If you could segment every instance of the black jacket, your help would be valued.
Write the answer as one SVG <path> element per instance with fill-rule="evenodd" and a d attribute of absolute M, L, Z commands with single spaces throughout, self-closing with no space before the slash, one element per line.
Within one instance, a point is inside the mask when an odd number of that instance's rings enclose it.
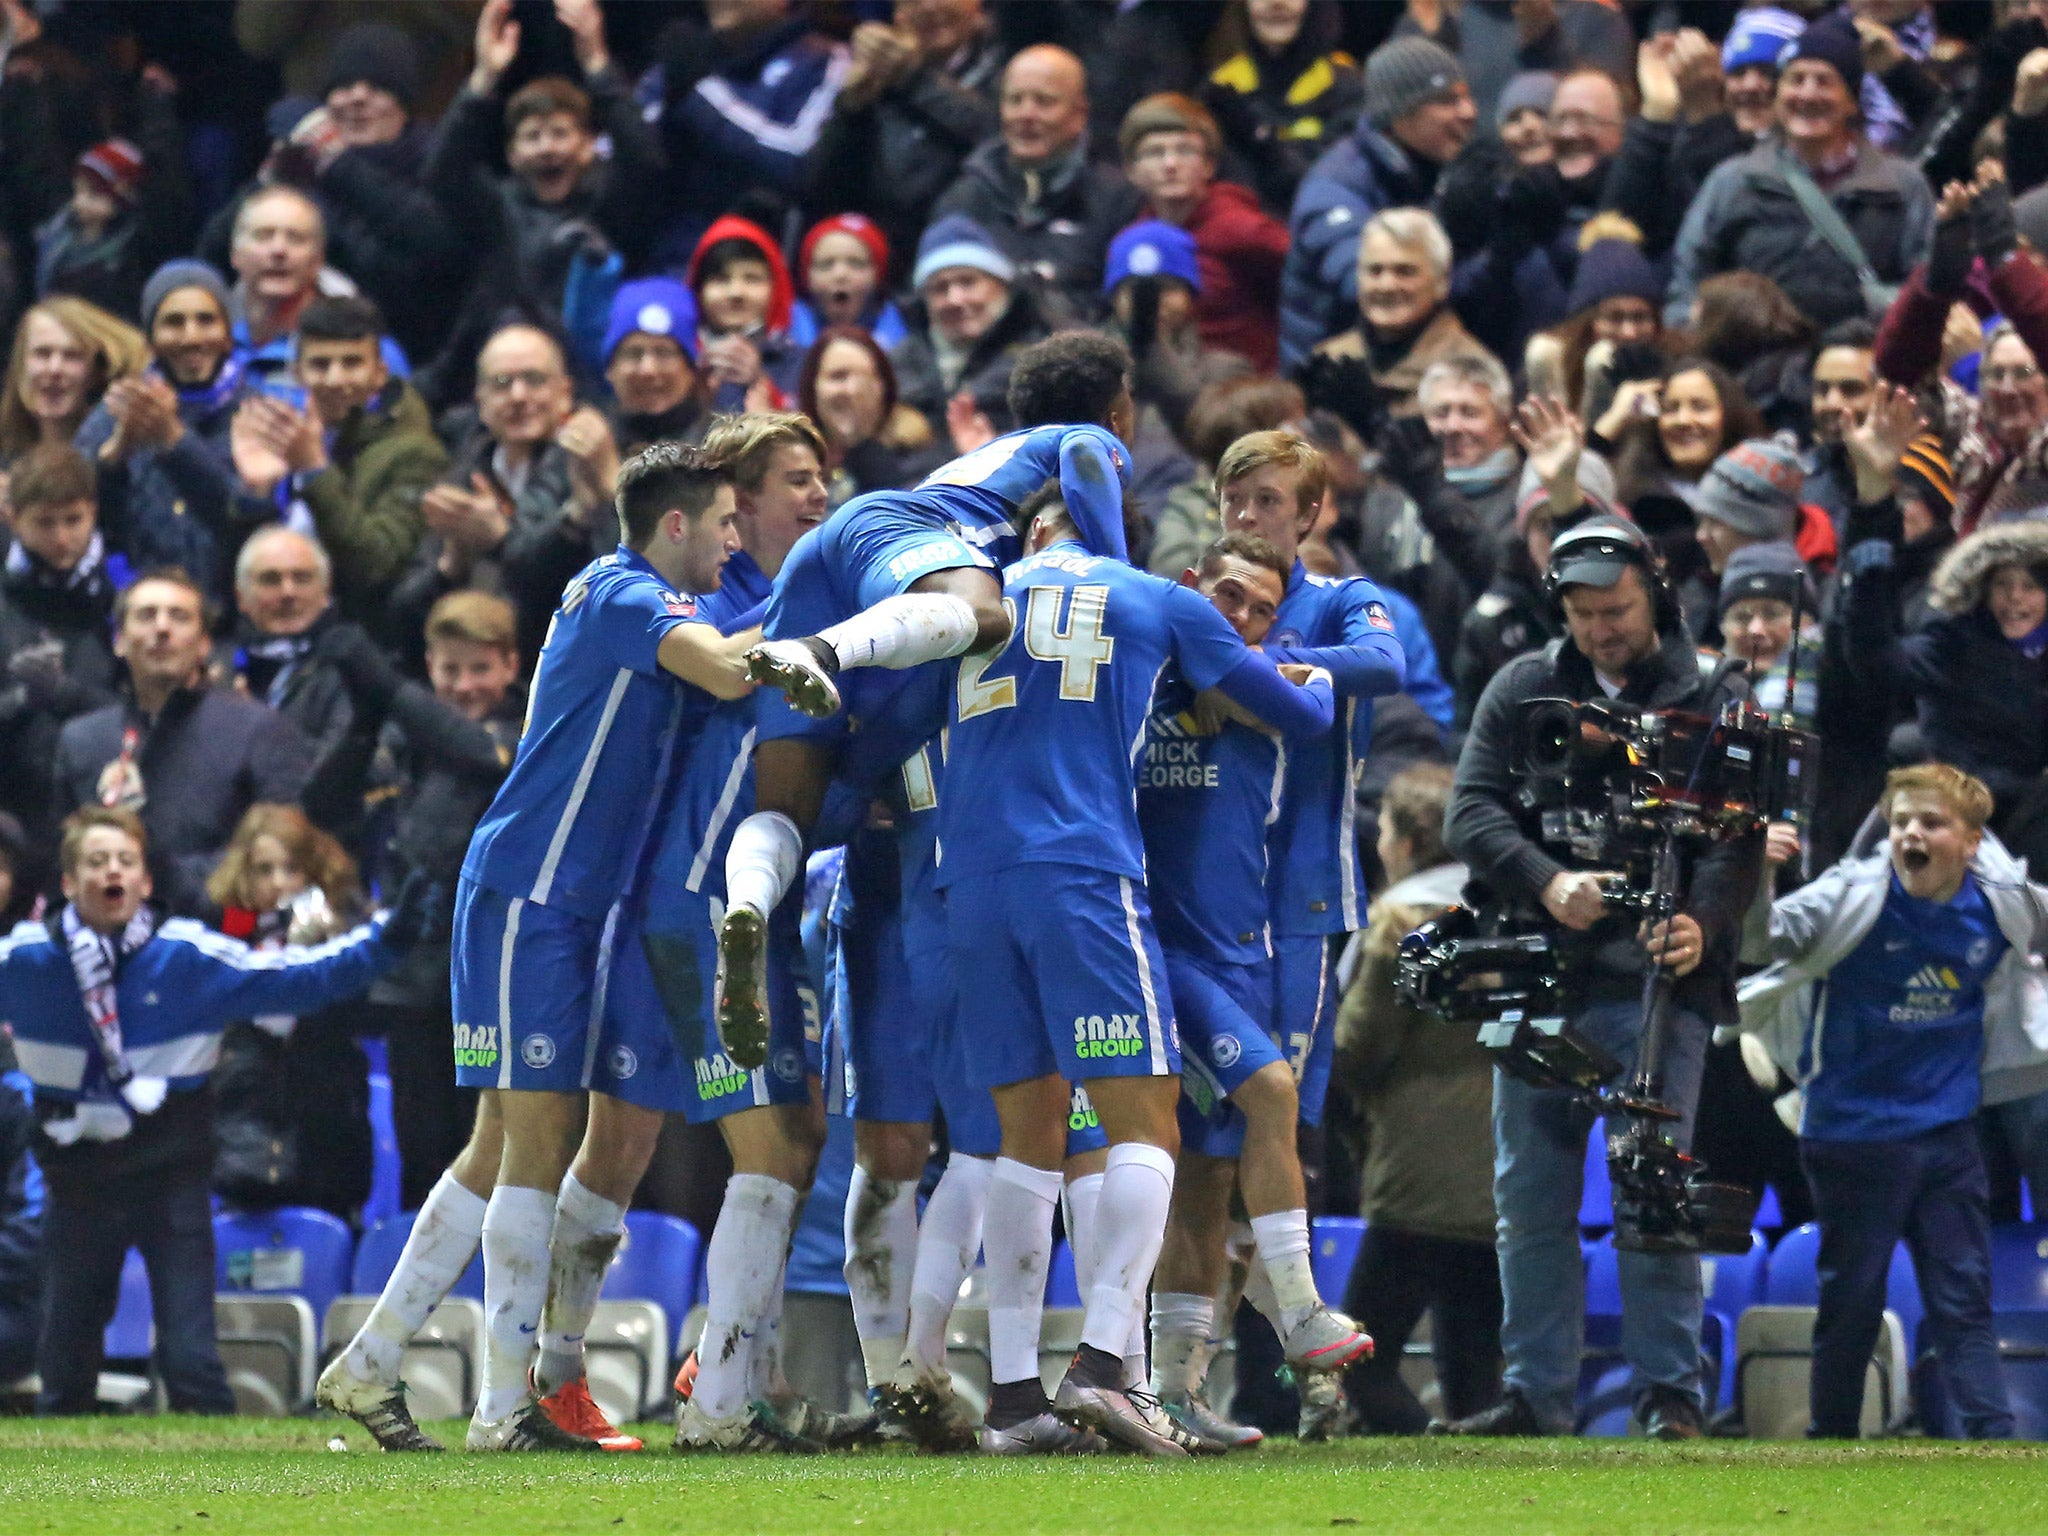
<path fill-rule="evenodd" d="M 1462 618 L 1454 653 L 1452 682 L 1456 699 L 1456 728 L 1468 728 L 1486 684 L 1513 660 L 1548 645 L 1563 632 L 1553 604 L 1541 590 L 1540 578 L 1531 565 L 1522 539 L 1511 535 L 1504 539 L 1501 565 L 1491 584 Z"/>
<path fill-rule="evenodd" d="M 62 584 L 37 562 L 25 557 L 0 574 L 0 807 L 19 817 L 33 845 L 45 845 L 54 833 L 51 811 L 52 768 L 58 736 L 64 722 L 114 701 L 120 673 L 108 639 L 114 589 L 103 564 L 76 584 Z M 55 643 L 62 666 L 33 675 L 16 661 L 27 652 L 46 652 Z"/>
<path fill-rule="evenodd" d="M 1009 308 L 970 349 L 962 373 L 950 389 L 942 376 L 937 355 L 930 339 L 929 324 L 921 300 L 905 305 L 904 316 L 909 333 L 891 355 L 901 401 L 924 414 L 937 440 L 947 441 L 946 408 L 950 397 L 962 389 L 979 396 L 986 390 L 1002 393 L 1017 352 L 1050 334 L 1036 298 L 1029 286 L 1013 287 Z"/>
<path fill-rule="evenodd" d="M 263 702 L 298 730 L 311 747 L 314 762 L 301 793 L 302 808 L 316 822 L 353 849 L 361 817 L 361 788 L 370 753 L 355 740 L 361 733 L 348 687 L 334 666 L 313 653 L 293 658 L 266 657 L 254 648 L 263 638 L 244 621 L 239 634 L 238 670 L 251 698 Z M 320 633 L 337 620 L 332 608 L 302 638 L 316 646 Z"/>
<path fill-rule="evenodd" d="M 1500 903 L 1540 913 L 1538 897 L 1552 877 L 1568 869 L 1603 867 L 1570 863 L 1531 837 L 1536 814 L 1520 806 L 1515 795 L 1528 778 L 1515 770 L 1520 705 L 1537 698 L 1597 699 L 1605 697 L 1590 664 L 1567 636 L 1508 665 L 1488 684 L 1476 708 L 1459 762 L 1444 830 L 1447 848 Z M 1759 886 L 1762 844 L 1759 835 L 1691 859 L 1680 909 L 1697 920 L 1707 944 L 1702 964 L 1676 985 L 1676 1005 L 1716 1023 L 1735 1019 L 1733 985 L 1742 916 Z M 1631 669 L 1620 700 L 1652 709 L 1715 709 L 1747 692 L 1739 674 L 1723 678 L 1709 701 L 1710 659 L 1697 653 L 1674 620 L 1662 625 L 1659 650 Z M 1587 935 L 1591 966 L 1579 985 L 1595 999 L 1633 997 L 1647 962 L 1632 938 L 1638 920 L 1631 914 L 1606 917 Z"/>
<path fill-rule="evenodd" d="M 1629 118 L 1620 149 L 1610 167 L 1602 207 L 1623 213 L 1643 231 L 1645 254 L 1655 258 L 1669 251 L 1694 196 L 1708 175 L 1719 163 L 1755 148 L 1755 139 L 1737 127 L 1731 115 L 1722 111 L 1698 122 L 1654 122 L 1639 115 Z"/>
<path fill-rule="evenodd" d="M 918 242 L 935 201 L 956 180 L 969 153 L 998 130 L 995 91 L 1002 55 L 991 34 L 983 34 L 956 69 L 935 62 L 922 65 L 905 81 L 862 107 L 848 107 L 842 97 L 806 159 L 803 199 L 812 218 L 849 210 L 865 213 L 883 230 L 891 249 L 891 271 L 884 276 L 885 288 L 907 286 Z"/>
<path fill-rule="evenodd" d="M 102 775 L 121 758 L 126 732 L 136 732 L 135 761 L 141 773 L 144 798 L 139 810 L 148 831 L 156 901 L 176 915 L 195 915 L 208 910 L 204 884 L 245 811 L 256 802 L 296 802 L 312 765 L 312 747 L 296 727 L 272 711 L 231 690 L 208 688 L 178 690 L 154 719 L 142 715 L 131 696 L 69 721 L 57 737 L 52 808 L 59 818 L 73 809 L 101 802 Z"/>
<path fill-rule="evenodd" d="M 1014 166 L 1001 139 L 991 139 L 970 155 L 960 176 L 932 208 L 931 219 L 962 212 L 983 226 L 1021 270 L 1046 287 L 1049 302 L 1057 302 L 1056 320 L 1080 321 L 1100 312 L 1105 255 L 1113 235 L 1141 216 L 1145 200 L 1115 170 L 1086 161 L 1082 144 L 1068 158 L 1039 172 L 1027 173 Z"/>

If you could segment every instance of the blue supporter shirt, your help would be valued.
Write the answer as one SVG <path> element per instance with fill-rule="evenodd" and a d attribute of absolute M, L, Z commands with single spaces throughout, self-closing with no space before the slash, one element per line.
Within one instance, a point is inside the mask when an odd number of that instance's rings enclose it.
<path fill-rule="evenodd" d="M 632 859 L 654 798 L 664 788 L 666 759 L 692 694 L 658 664 L 658 648 L 670 630 L 683 623 L 706 622 L 697 598 L 671 590 L 643 557 L 624 547 L 588 565 L 568 586 L 550 627 L 532 686 L 527 720 L 511 770 L 471 840 L 462 876 L 502 894 L 600 922 L 626 886 Z"/>
<path fill-rule="evenodd" d="M 1057 862 L 1143 879 L 1144 849 L 1136 812 L 1136 771 L 1156 686 L 1170 662 L 1196 690 L 1213 686 L 1251 653 L 1202 594 L 1061 540 L 1007 571 L 1004 603 L 1013 610 L 1013 634 L 1004 650 L 963 658 L 956 677 L 946 767 L 949 792 L 939 803 L 939 888 L 962 876 L 996 872 L 1027 862 Z"/>
<path fill-rule="evenodd" d="M 1363 578 L 1344 579 L 1312 575 L 1297 561 L 1264 649 L 1275 663 L 1300 662 L 1329 668 L 1338 694 L 1338 721 L 1325 740 L 1289 754 L 1280 815 L 1273 827 L 1270 917 L 1274 935 L 1295 936 L 1349 932 L 1362 927 L 1367 903 L 1356 843 L 1355 771 L 1371 734 L 1373 697 L 1402 691 L 1406 666 L 1392 611 L 1378 587 Z"/>
<path fill-rule="evenodd" d="M 1138 815 L 1144 841 L 1155 929 L 1162 947 L 1227 963 L 1254 963 L 1270 956 L 1267 891 L 1268 832 L 1279 811 L 1286 755 L 1277 739 L 1262 731 L 1233 721 L 1206 732 L 1194 716 L 1194 692 L 1178 681 L 1167 684 L 1148 722 L 1138 787 Z"/>
<path fill-rule="evenodd" d="M 2009 948 L 1975 876 L 1967 874 L 1957 896 L 1941 904 L 1908 895 L 1894 874 L 1879 918 L 1860 943 L 1829 973 L 1818 1038 L 1808 1038 L 1812 1075 L 1807 1084 L 1801 1134 L 1826 1141 L 1883 1141 L 1907 1138 L 1972 1117 L 1980 1104 L 1985 982 Z"/>

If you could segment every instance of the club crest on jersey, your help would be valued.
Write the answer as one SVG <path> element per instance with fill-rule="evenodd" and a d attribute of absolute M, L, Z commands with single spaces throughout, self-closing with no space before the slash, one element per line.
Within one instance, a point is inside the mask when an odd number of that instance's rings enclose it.
<path fill-rule="evenodd" d="M 1306 643 L 1305 638 L 1300 631 L 1290 628 L 1270 633 L 1267 643 L 1270 647 L 1281 648 L 1302 648 Z"/>
<path fill-rule="evenodd" d="M 521 1060 L 528 1067 L 536 1071 L 544 1070 L 552 1064 L 556 1057 L 556 1046 L 549 1036 L 538 1032 L 527 1035 L 521 1042 L 520 1049 Z"/>
<path fill-rule="evenodd" d="M 1383 603 L 1375 601 L 1365 605 L 1364 614 L 1369 626 L 1392 633 L 1395 629 L 1395 624 L 1389 611 Z"/>
<path fill-rule="evenodd" d="M 1093 1015 L 1074 1019 L 1074 1047 L 1076 1056 L 1083 1059 L 1124 1057 L 1140 1054 L 1147 1046 L 1136 1014 L 1114 1014 L 1107 1016 Z"/>
<path fill-rule="evenodd" d="M 678 617 L 692 617 L 696 614 L 697 606 L 694 596 L 688 596 L 672 592 L 664 591 L 662 595 L 663 603 L 670 615 Z"/>

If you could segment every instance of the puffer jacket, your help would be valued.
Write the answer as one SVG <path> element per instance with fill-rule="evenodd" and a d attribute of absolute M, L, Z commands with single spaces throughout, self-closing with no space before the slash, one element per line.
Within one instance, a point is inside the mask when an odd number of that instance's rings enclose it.
<path fill-rule="evenodd" d="M 1911 693 L 1916 702 L 1921 734 L 1928 754 L 1982 778 L 2004 810 L 2048 768 L 2048 658 L 2030 660 L 2004 638 L 1982 601 L 1992 573 L 2000 565 L 2048 566 L 2048 521 L 2021 521 L 1984 529 L 1957 544 L 1937 565 L 1929 587 L 1930 622 L 1916 633 L 1898 633 L 1898 608 L 1889 567 L 1854 562 L 1858 572 L 1842 593 L 1845 664 L 1864 691 L 1895 686 Z"/>
<path fill-rule="evenodd" d="M 1357 310 L 1356 257 L 1363 226 L 1376 213 L 1391 206 L 1429 206 L 1438 178 L 1438 167 L 1412 155 L 1363 121 L 1353 133 L 1323 154 L 1302 180 L 1289 217 L 1290 247 L 1281 279 L 1280 354 L 1283 370 L 1298 367 L 1318 342 L 1339 330 Z"/>
<path fill-rule="evenodd" d="M 1818 234 L 1793 195 L 1783 171 L 1791 152 L 1775 140 L 1716 168 L 1701 187 L 1677 235 L 1665 314 L 1666 326 L 1685 327 L 1700 282 L 1723 271 L 1747 270 L 1772 278 L 1819 329 L 1869 312 L 1855 270 Z M 1880 282 L 1899 285 L 1931 249 L 1935 202 L 1925 180 L 1913 166 L 1866 143 L 1858 144 L 1856 164 L 1827 191 L 1829 199 L 1858 241 Z"/>
<path fill-rule="evenodd" d="M 1799 1083 L 1806 1068 L 1807 1044 L 1816 1026 L 1815 988 L 1862 940 L 1879 918 L 1891 879 L 1888 841 L 1869 857 L 1845 859 L 1808 884 L 1771 904 L 1767 944 L 1773 964 L 1744 980 L 1738 988 L 1741 1030 L 1757 1037 L 1786 1076 Z M 2027 869 L 1988 831 L 1971 867 L 2010 948 L 1985 984 L 1983 1103 L 1993 1105 L 2027 1097 L 2048 1088 L 2048 985 L 2038 953 L 2048 942 L 2048 890 L 2027 880 Z"/>

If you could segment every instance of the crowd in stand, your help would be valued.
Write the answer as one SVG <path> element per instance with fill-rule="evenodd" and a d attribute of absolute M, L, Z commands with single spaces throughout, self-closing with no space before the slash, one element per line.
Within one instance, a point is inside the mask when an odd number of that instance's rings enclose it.
<path fill-rule="evenodd" d="M 1988 829 L 2010 854 L 2048 870 L 2048 171 L 2048 2 L 1685 0 L 1231 0 L 1231 4 L 526 0 L 162 5 L 112 23 L 69 7 L 0 0 L 0 510 L 0 916 L 55 919 L 78 872 L 59 828 L 82 807 L 139 817 L 156 908 L 260 947 L 340 935 L 418 876 L 451 901 L 468 836 L 512 758 L 530 675 L 566 581 L 619 542 L 612 487 L 622 462 L 655 441 L 701 442 L 722 414 L 801 410 L 822 442 L 749 496 L 814 522 L 861 492 L 903 487 L 1009 429 L 1008 370 L 1022 347 L 1073 326 L 1117 335 L 1134 356 L 1133 560 L 1176 578 L 1224 531 L 1214 478 L 1233 441 L 1285 426 L 1323 450 L 1331 484 L 1300 558 L 1315 573 L 1371 576 L 1385 592 L 1407 661 L 1406 692 L 1381 704 L 1358 786 L 1359 850 L 1391 892 L 1352 953 L 1330 1142 L 1306 1161 L 1324 1203 L 1375 1223 L 1351 1302 L 1363 1321 L 1415 1317 L 1418 1270 L 1485 1273 L 1493 1231 L 1487 1058 L 1402 1021 L 1385 976 L 1393 939 L 1455 893 L 1441 834 L 1448 773 L 1488 681 L 1566 630 L 1545 580 L 1554 540 L 1597 516 L 1638 528 L 1674 591 L 1685 645 L 1742 658 L 1757 697 L 1823 741 L 1817 810 L 1772 843 L 1781 894 L 1872 843 L 1888 768 L 1938 760 L 1982 781 Z M 212 1075 L 212 1157 L 124 1172 L 250 1203 L 310 1203 L 354 1220 L 370 1186 L 364 1035 L 386 1041 L 409 1210 L 466 1142 L 473 1104 L 452 1082 L 446 943 L 428 936 L 355 1001 L 235 1022 Z M 1812 1214 L 1796 1138 L 1769 1109 L 1791 1075 L 1730 1042 L 1707 1052 L 1698 1148 L 1719 1172 L 1775 1190 L 1788 1225 Z M 40 1195 L 14 1075 L 0 1081 L 0 1385 L 32 1358 Z M 2048 1186 L 2048 1101 L 2020 1095 L 1981 1112 L 1995 1217 Z M 1437 1296 L 1454 1412 L 1492 1402 L 1500 1296 Z M 723 1184 L 715 1138 L 677 1133 L 679 1176 L 657 1170 L 642 1198 L 695 1216 Z M 1420 1410 L 1388 1370 L 1351 1388 L 1368 1424 L 1414 1432 Z M 221 67 L 276 87 L 205 98 Z"/>

